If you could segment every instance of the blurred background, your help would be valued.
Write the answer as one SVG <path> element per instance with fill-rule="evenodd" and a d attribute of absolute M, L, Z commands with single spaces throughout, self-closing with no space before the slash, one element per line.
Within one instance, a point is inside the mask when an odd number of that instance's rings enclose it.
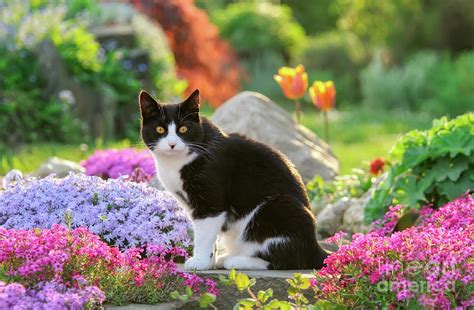
<path fill-rule="evenodd" d="M 140 147 L 137 96 L 139 89 L 149 90 L 162 101 L 178 101 L 196 88 L 200 89 L 204 101 L 203 114 L 209 116 L 228 99 L 246 89 L 263 94 L 291 113 L 294 108 L 293 103 L 285 97 L 273 77 L 281 66 L 304 65 L 310 80 L 333 80 L 337 91 L 336 108 L 329 113 L 331 128 L 331 148 L 339 159 L 342 174 L 377 156 L 384 156 L 400 135 L 412 129 L 428 129 L 433 119 L 445 115 L 452 117 L 474 110 L 474 0 L 320 0 L 308 1 L 150 0 L 113 1 L 85 0 L 0 0 L 0 175 L 14 168 L 27 172 L 35 170 L 47 157 L 56 156 L 78 162 L 100 148 Z M 321 137 L 324 121 L 307 94 L 302 101 L 302 124 Z"/>

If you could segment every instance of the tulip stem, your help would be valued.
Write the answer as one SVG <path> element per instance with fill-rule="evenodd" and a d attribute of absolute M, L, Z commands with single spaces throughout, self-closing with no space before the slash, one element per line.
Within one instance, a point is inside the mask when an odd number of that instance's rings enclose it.
<path fill-rule="evenodd" d="M 302 123 L 300 122 L 301 116 L 301 106 L 299 100 L 295 100 L 295 105 L 296 119 L 298 123 Z"/>
<path fill-rule="evenodd" d="M 328 115 L 327 111 L 323 111 L 324 125 L 324 133 L 326 142 L 329 143 L 329 126 Z"/>

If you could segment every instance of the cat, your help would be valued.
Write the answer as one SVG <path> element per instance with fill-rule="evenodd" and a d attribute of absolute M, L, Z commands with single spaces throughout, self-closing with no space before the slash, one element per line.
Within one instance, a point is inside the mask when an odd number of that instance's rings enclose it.
<path fill-rule="evenodd" d="M 315 234 L 315 218 L 311 211 L 303 182 L 295 168 L 283 154 L 268 146 L 235 133 L 227 134 L 207 119 L 199 115 L 200 103 L 199 90 L 195 90 L 186 100 L 178 104 L 161 104 L 145 91 L 140 91 L 139 100 L 141 115 L 141 137 L 154 156 L 159 179 L 167 190 L 178 200 L 192 222 L 194 230 L 194 255 L 185 262 L 185 270 L 204 270 L 214 268 L 237 269 L 318 269 L 322 267 L 327 254 L 318 244 Z M 216 259 L 214 255 L 214 247 L 218 234 L 227 254 Z"/>

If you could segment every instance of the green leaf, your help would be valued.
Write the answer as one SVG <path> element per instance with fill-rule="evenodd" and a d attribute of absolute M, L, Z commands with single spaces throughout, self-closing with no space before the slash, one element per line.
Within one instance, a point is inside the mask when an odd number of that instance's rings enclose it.
<path fill-rule="evenodd" d="M 446 196 L 448 200 L 452 200 L 458 197 L 463 194 L 469 190 L 474 190 L 474 180 L 471 179 L 470 174 L 471 170 L 466 170 L 462 175 L 456 182 L 449 180 L 440 185 L 440 193 Z"/>
<path fill-rule="evenodd" d="M 253 309 L 253 305 L 254 307 L 256 305 L 256 301 L 250 298 L 246 298 L 244 299 L 240 299 L 237 304 L 237 309 Z M 235 307 L 234 308 L 235 310 Z"/>
<path fill-rule="evenodd" d="M 327 300 L 319 300 L 313 305 L 315 309 L 316 310 L 329 310 L 333 308 L 332 305 L 332 303 Z"/>
<path fill-rule="evenodd" d="M 269 298 L 273 296 L 273 290 L 271 288 L 264 291 L 259 291 L 257 295 L 257 299 L 262 303 L 265 303 Z"/>
<path fill-rule="evenodd" d="M 410 175 L 405 178 L 399 179 L 397 183 L 395 184 L 396 188 L 396 193 L 397 203 L 405 205 L 409 207 L 417 207 L 418 203 L 426 200 L 424 192 L 426 189 L 426 184 L 419 184 L 414 176 Z"/>
<path fill-rule="evenodd" d="M 179 292 L 175 290 L 176 291 L 172 291 L 170 294 L 171 298 L 173 299 L 177 299 L 180 295 L 180 293 Z"/>
<path fill-rule="evenodd" d="M 203 294 L 202 294 L 199 300 L 199 306 L 202 308 L 206 308 L 216 300 L 216 296 L 213 294 L 207 292 Z"/>
<path fill-rule="evenodd" d="M 278 309 L 280 306 L 280 301 L 278 299 L 274 299 L 272 300 L 266 305 L 272 309 Z"/>
<path fill-rule="evenodd" d="M 242 291 L 243 290 L 247 289 L 251 284 L 251 282 L 249 278 L 246 274 L 241 273 L 237 273 L 235 277 L 235 284 L 238 290 Z"/>
<path fill-rule="evenodd" d="M 229 274 L 229 278 L 232 282 L 233 281 L 236 279 L 236 270 L 234 269 L 232 269 Z"/>
<path fill-rule="evenodd" d="M 177 297 L 182 301 L 188 301 L 189 300 L 189 296 L 185 295 L 181 295 Z"/>
<path fill-rule="evenodd" d="M 286 301 L 280 301 L 279 304 L 279 309 L 282 310 L 291 310 L 292 308 L 292 306 L 290 302 Z"/>
<path fill-rule="evenodd" d="M 191 297 L 193 294 L 191 287 L 187 286 L 186 285 L 185 292 L 188 297 Z"/>

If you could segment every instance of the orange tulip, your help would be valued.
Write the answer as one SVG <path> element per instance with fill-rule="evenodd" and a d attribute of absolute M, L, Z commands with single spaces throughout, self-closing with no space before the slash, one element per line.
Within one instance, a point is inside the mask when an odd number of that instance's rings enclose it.
<path fill-rule="evenodd" d="M 282 89 L 285 96 L 290 99 L 295 100 L 299 99 L 303 97 L 308 87 L 308 76 L 303 65 L 299 64 L 296 68 L 287 67 L 283 67 L 278 70 L 278 75 L 274 75 L 274 80 L 279 84 Z"/>
<path fill-rule="evenodd" d="M 335 105 L 335 98 L 336 92 L 335 87 L 333 81 L 321 82 L 323 81 L 315 81 L 309 89 L 309 93 L 313 103 L 318 109 L 324 112 L 331 110 Z"/>

